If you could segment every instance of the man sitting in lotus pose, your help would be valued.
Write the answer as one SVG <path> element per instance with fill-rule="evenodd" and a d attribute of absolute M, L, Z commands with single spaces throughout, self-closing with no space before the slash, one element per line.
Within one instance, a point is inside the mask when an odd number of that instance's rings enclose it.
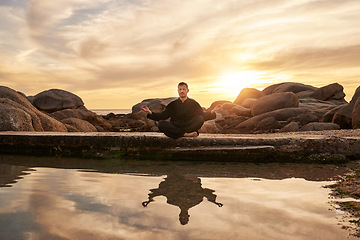
<path fill-rule="evenodd" d="M 147 118 L 158 121 L 158 127 L 160 131 L 164 133 L 168 137 L 176 139 L 182 137 L 196 137 L 199 135 L 198 131 L 206 120 L 214 119 L 216 116 L 216 111 L 221 110 L 221 105 L 216 106 L 214 109 L 209 112 L 204 112 L 199 103 L 192 99 L 187 96 L 189 90 L 188 85 L 184 82 L 180 82 L 178 85 L 178 90 L 179 98 L 176 100 L 169 103 L 163 112 L 159 113 L 154 113 L 145 105 L 141 106 L 142 110 L 147 113 Z M 170 118 L 170 122 L 164 120 Z"/>

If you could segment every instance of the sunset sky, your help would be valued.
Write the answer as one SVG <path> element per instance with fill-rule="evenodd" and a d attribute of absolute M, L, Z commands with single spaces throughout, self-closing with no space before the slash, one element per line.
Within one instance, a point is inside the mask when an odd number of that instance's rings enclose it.
<path fill-rule="evenodd" d="M 215 100 L 234 100 L 243 87 L 253 87 L 261 89 L 271 84 L 284 81 L 299 82 L 319 87 L 336 82 L 344 86 L 347 100 L 350 100 L 355 90 L 360 84 L 360 0 L 188 0 L 63 0 L 59 1 L 41 0 L 0 0 L 0 85 L 7 86 L 31 96 L 45 90 L 55 88 L 67 90 L 81 97 L 89 109 L 129 108 L 146 98 L 168 97 L 177 96 L 176 87 L 178 82 L 184 81 L 189 84 L 191 97 L 199 101 L 202 106 L 207 107 Z"/>

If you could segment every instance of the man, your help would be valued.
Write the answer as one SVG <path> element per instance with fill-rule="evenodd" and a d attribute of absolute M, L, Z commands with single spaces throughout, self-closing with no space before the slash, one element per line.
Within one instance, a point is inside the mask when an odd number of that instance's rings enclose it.
<path fill-rule="evenodd" d="M 148 113 L 147 118 L 158 121 L 158 127 L 160 131 L 164 133 L 168 137 L 176 139 L 182 137 L 196 137 L 199 135 L 198 131 L 206 120 L 214 119 L 216 116 L 216 111 L 221 109 L 221 105 L 216 106 L 214 109 L 209 112 L 204 112 L 199 103 L 192 99 L 188 98 L 187 93 L 188 95 L 189 90 L 188 85 L 184 82 L 180 82 L 178 85 L 178 90 L 179 98 L 176 100 L 168 104 L 165 110 L 161 113 L 155 113 L 150 110 L 147 106 L 144 105 L 140 107 L 144 112 Z M 170 122 L 164 121 L 170 117 Z"/>

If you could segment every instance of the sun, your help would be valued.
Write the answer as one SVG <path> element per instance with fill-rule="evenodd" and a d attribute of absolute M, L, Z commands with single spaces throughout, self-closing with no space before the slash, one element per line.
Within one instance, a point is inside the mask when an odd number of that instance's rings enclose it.
<path fill-rule="evenodd" d="M 227 95 L 229 97 L 236 97 L 243 88 L 250 87 L 260 82 L 261 80 L 259 72 L 253 71 L 242 71 L 238 72 L 228 73 L 220 76 L 218 81 L 216 83 L 217 86 L 222 93 Z"/>

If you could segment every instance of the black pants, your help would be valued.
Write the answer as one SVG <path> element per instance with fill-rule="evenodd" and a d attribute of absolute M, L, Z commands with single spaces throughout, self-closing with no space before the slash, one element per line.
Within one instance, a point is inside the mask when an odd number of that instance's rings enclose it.
<path fill-rule="evenodd" d="M 182 124 L 173 123 L 164 120 L 160 120 L 158 123 L 158 127 L 160 131 L 164 133 L 168 137 L 176 139 L 182 137 L 185 133 L 189 133 L 197 131 L 200 129 L 204 122 L 204 118 L 200 115 L 194 117 L 190 120 Z"/>

